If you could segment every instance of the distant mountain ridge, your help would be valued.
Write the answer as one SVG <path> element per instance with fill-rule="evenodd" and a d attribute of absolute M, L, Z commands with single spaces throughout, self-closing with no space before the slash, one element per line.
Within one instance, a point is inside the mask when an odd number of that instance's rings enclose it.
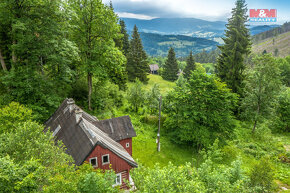
<path fill-rule="evenodd" d="M 132 30 L 135 24 L 136 24 L 140 32 L 151 33 L 156 33 L 164 35 L 184 35 L 198 37 L 219 37 L 223 34 L 225 27 L 226 22 L 220 21 L 213 22 L 194 18 L 158 18 L 150 20 L 144 20 L 128 18 L 120 18 L 125 21 L 128 30 Z"/>
<path fill-rule="evenodd" d="M 158 18 L 150 20 L 145 20 L 129 18 L 120 18 L 125 21 L 128 31 L 132 30 L 135 24 L 136 24 L 140 32 L 151 33 L 155 33 L 165 35 L 184 35 L 194 37 L 199 37 L 211 39 L 213 40 L 216 37 L 220 37 L 224 36 L 224 31 L 226 28 L 226 22 L 220 21 L 208 21 L 200 19 L 192 18 Z M 260 25 L 256 26 L 250 26 L 251 36 L 262 32 L 267 31 L 273 28 L 279 27 L 279 25 Z"/>
<path fill-rule="evenodd" d="M 219 46 L 219 43 L 215 41 L 209 40 L 204 38 L 200 38 L 181 35 L 163 35 L 159 34 L 151 33 L 140 32 L 140 34 L 144 48 L 147 54 L 151 56 L 163 56 L 163 57 L 167 56 L 168 51 L 170 47 L 174 47 L 175 51 L 177 57 L 182 57 L 187 56 L 190 52 L 191 50 L 194 54 L 197 53 L 204 51 L 202 50 L 209 51 L 214 50 L 218 44 Z"/>
<path fill-rule="evenodd" d="M 250 27 L 250 29 L 251 35 L 255 35 L 263 32 L 268 31 L 272 29 L 281 26 L 279 25 L 257 25 L 259 26 L 254 26 Z"/>

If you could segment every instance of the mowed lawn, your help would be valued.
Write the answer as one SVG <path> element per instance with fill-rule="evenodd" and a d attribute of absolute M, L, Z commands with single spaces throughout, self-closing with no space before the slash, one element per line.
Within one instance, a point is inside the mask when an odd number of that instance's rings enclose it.
<path fill-rule="evenodd" d="M 157 153 L 157 146 L 156 142 L 157 134 L 157 117 L 156 120 L 156 124 L 152 124 L 142 123 L 133 119 L 135 118 L 131 116 L 132 121 L 138 137 L 133 138 L 133 156 L 136 161 L 137 159 L 139 163 L 148 167 L 153 167 L 157 162 L 162 166 L 164 166 L 171 162 L 175 165 L 183 165 L 187 162 L 193 163 L 193 158 L 196 158 L 196 154 L 193 148 L 176 144 L 174 143 L 165 135 L 166 131 L 161 126 L 161 133 L 160 137 L 161 145 L 161 151 Z"/>
<path fill-rule="evenodd" d="M 147 91 L 148 91 L 152 88 L 154 84 L 158 84 L 161 92 L 161 94 L 165 95 L 163 94 L 165 94 L 174 88 L 175 84 L 176 83 L 164 80 L 163 79 L 161 76 L 157 75 L 149 74 L 148 76 L 149 80 L 147 85 L 146 83 L 143 88 Z M 129 88 L 133 83 L 128 83 Z"/>

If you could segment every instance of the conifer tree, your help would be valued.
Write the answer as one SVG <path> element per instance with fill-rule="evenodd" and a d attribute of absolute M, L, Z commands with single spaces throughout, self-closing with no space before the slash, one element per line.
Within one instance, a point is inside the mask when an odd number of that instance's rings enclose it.
<path fill-rule="evenodd" d="M 140 36 L 138 32 L 138 29 L 135 24 L 133 32 L 132 37 L 132 39 L 130 40 L 130 44 L 129 51 L 127 55 L 127 67 L 128 77 L 129 81 L 135 81 L 137 77 L 141 82 L 146 83 L 148 82 L 147 74 L 149 71 L 149 67 L 146 53 L 143 48 L 142 42 Z"/>
<path fill-rule="evenodd" d="M 126 25 L 124 21 L 125 20 L 120 20 L 121 32 L 121 34 L 123 34 L 122 42 L 122 46 L 123 54 L 126 55 L 127 55 L 127 54 L 129 50 L 129 36 L 126 29 Z"/>
<path fill-rule="evenodd" d="M 243 89 L 244 71 L 245 69 L 244 56 L 250 53 L 250 47 L 251 45 L 249 31 L 246 26 L 247 18 L 247 8 L 244 0 L 237 0 L 235 4 L 236 6 L 232 11 L 232 17 L 228 21 L 226 33 L 223 39 L 225 44 L 222 46 L 218 46 L 221 51 L 216 68 L 217 74 L 221 79 L 223 81 L 227 83 L 228 87 L 232 89 L 233 92 L 238 94 L 242 97 Z"/>
<path fill-rule="evenodd" d="M 187 79 L 189 79 L 191 72 L 192 70 L 193 72 L 196 68 L 195 62 L 192 54 L 192 51 L 191 51 L 188 57 L 186 62 L 187 64 L 183 72 L 184 72 L 184 77 Z"/>
<path fill-rule="evenodd" d="M 176 81 L 178 78 L 178 64 L 176 58 L 174 49 L 171 47 L 168 52 L 168 56 L 164 66 L 164 70 L 162 74 L 163 79 L 171 81 Z"/>

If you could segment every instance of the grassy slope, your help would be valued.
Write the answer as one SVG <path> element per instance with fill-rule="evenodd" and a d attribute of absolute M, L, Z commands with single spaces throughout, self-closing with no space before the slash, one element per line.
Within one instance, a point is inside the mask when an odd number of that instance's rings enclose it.
<path fill-rule="evenodd" d="M 268 52 L 266 53 L 271 53 L 274 55 L 275 50 L 277 47 L 278 51 L 278 56 L 281 57 L 285 57 L 289 55 L 290 55 L 290 46 L 289 48 L 290 42 L 290 32 L 286 32 L 275 37 L 268 38 L 259 42 L 258 43 L 253 45 L 252 50 L 254 53 L 258 53 L 260 54 L 265 50 Z M 274 43 L 273 41 L 274 39 Z"/>
<path fill-rule="evenodd" d="M 137 133 L 137 137 L 133 138 L 133 157 L 145 166 L 152 167 L 158 162 L 162 166 L 164 166 L 171 162 L 175 165 L 182 165 L 187 162 L 191 162 L 194 155 L 193 149 L 175 144 L 170 141 L 165 135 L 164 137 L 164 132 L 161 131 L 161 151 L 157 152 L 156 136 L 157 134 L 157 124 L 140 123 L 137 119 L 132 120 Z M 157 122 L 157 118 L 153 119 Z"/>
<path fill-rule="evenodd" d="M 153 116 L 149 116 L 150 120 L 140 122 L 140 115 L 132 113 L 130 113 L 130 116 L 135 129 L 137 133 L 137 137 L 133 138 L 133 157 L 141 163 L 146 166 L 151 167 L 158 162 L 162 166 L 164 166 L 171 162 L 176 165 L 181 165 L 187 162 L 192 162 L 193 149 L 175 144 L 171 142 L 168 138 L 164 136 L 161 127 L 161 152 L 157 152 L 156 138 L 157 132 L 157 128 L 158 118 Z M 147 85 L 143 85 L 145 90 L 149 91 L 155 83 L 159 84 L 161 92 L 164 96 L 168 92 L 173 89 L 175 83 L 163 80 L 161 76 L 149 74 L 149 81 Z M 130 85 L 133 83 L 129 83 L 129 87 Z"/>
<path fill-rule="evenodd" d="M 171 90 L 172 90 L 175 84 L 176 83 L 164 80 L 163 79 L 161 76 L 157 75 L 149 74 L 148 77 L 149 79 L 148 84 L 144 85 L 144 88 L 147 92 L 148 91 L 152 88 L 155 83 L 158 84 L 161 92 L 161 94 L 165 94 Z M 129 88 L 133 83 L 129 82 L 128 84 Z"/>
<path fill-rule="evenodd" d="M 251 128 L 246 125 L 243 125 L 237 134 L 237 138 L 221 149 L 225 156 L 223 162 L 228 164 L 240 155 L 243 162 L 243 167 L 249 172 L 254 163 L 255 163 L 260 159 L 256 157 L 269 156 L 276 159 L 276 161 L 272 162 L 275 175 L 275 182 L 280 186 L 286 187 L 290 189 L 289 184 L 290 168 L 288 164 L 279 161 L 280 153 L 285 152 L 282 154 L 289 154 L 290 146 L 290 136 L 286 134 L 273 134 L 263 131 L 263 129 L 257 129 L 261 130 L 256 136 L 252 136 L 251 132 Z M 187 162 L 193 162 L 193 158 L 196 159 L 197 155 L 196 151 L 192 148 L 184 146 L 181 146 L 171 142 L 169 138 L 164 135 L 164 131 L 161 126 L 161 152 L 157 152 L 156 140 L 158 117 L 136 114 L 131 112 L 130 115 L 133 124 L 137 134 L 137 137 L 133 138 L 133 157 L 145 166 L 152 167 L 156 163 L 160 163 L 161 166 L 165 166 L 168 162 L 172 162 L 175 165 L 182 165 Z M 173 88 L 175 83 L 170 82 L 163 80 L 159 75 L 149 75 L 150 80 L 148 84 L 143 86 L 146 90 L 150 90 L 154 83 L 159 83 L 162 93 L 165 94 Z M 129 114 L 123 110 L 121 108 L 119 112 L 116 116 L 127 115 Z M 145 118 L 146 116 L 146 121 L 141 121 Z M 286 153 L 283 149 L 287 149 Z"/>

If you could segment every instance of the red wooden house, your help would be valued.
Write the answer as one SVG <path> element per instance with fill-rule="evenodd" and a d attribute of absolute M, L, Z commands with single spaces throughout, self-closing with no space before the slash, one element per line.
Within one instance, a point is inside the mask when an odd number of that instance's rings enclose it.
<path fill-rule="evenodd" d="M 72 99 L 66 99 L 45 124 L 46 126 L 45 130 L 51 129 L 56 140 L 61 140 L 67 148 L 66 152 L 73 157 L 76 165 L 80 165 L 87 160 L 94 168 L 108 169 L 112 168 L 116 174 L 116 185 L 120 185 L 121 188 L 127 188 L 124 179 L 132 183 L 129 172 L 131 168 L 137 167 L 137 164 L 132 157 L 132 137 L 135 137 L 136 135 L 129 116 L 126 116 L 99 121 L 97 118 L 87 113 L 77 106 Z"/>

